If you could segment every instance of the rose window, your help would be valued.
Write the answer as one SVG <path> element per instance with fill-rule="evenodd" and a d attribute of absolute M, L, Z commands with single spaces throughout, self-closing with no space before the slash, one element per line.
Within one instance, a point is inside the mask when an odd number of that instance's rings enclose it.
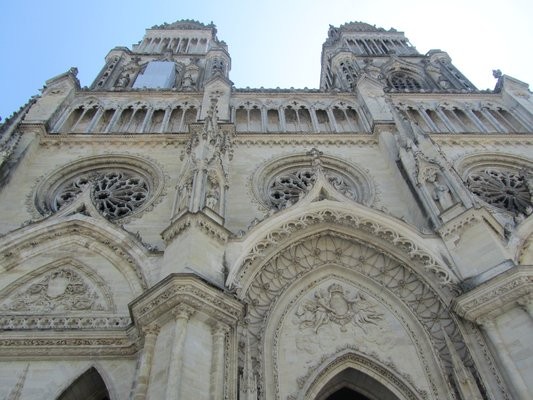
<path fill-rule="evenodd" d="M 531 206 L 531 195 L 527 183 L 527 178 L 522 174 L 514 172 L 494 169 L 488 169 L 471 173 L 467 179 L 467 184 L 469 188 L 474 194 L 487 203 L 491 205 L 511 212 L 526 213 L 526 209 Z"/>
<path fill-rule="evenodd" d="M 297 170 L 287 171 L 275 177 L 269 186 L 268 191 L 268 199 L 272 206 L 279 209 L 286 207 L 288 202 L 294 203 L 312 187 L 316 180 L 316 171 L 310 168 L 303 168 Z M 355 201 L 357 196 L 353 182 L 336 171 L 326 170 L 325 175 L 329 182 L 334 188 L 345 196 Z"/>
<path fill-rule="evenodd" d="M 149 186 L 143 178 L 134 173 L 127 171 L 100 171 L 75 177 L 58 188 L 51 204 L 51 208 L 56 211 L 72 201 L 89 185 L 91 186 L 91 197 L 96 207 L 106 218 L 113 219 L 118 219 L 126 216 L 134 212 L 144 204 L 148 198 L 149 194 Z"/>

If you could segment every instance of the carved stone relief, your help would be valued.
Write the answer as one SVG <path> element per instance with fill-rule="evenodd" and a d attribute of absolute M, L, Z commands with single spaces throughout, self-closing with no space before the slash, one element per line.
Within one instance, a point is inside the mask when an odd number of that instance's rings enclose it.
<path fill-rule="evenodd" d="M 54 314 L 73 311 L 110 311 L 110 302 L 101 289 L 97 288 L 95 284 L 71 267 L 65 265 L 47 272 L 22 285 L 0 303 L 0 310 L 18 313 L 32 313 L 37 314 L 50 313 Z"/>
<path fill-rule="evenodd" d="M 316 334 L 323 325 L 332 323 L 339 326 L 342 333 L 347 331 L 346 325 L 351 324 L 363 331 L 366 334 L 371 325 L 377 326 L 379 321 L 383 318 L 382 314 L 375 310 L 376 306 L 367 300 L 364 295 L 357 293 L 351 296 L 344 289 L 341 285 L 334 283 L 327 288 L 327 293 L 323 290 L 317 290 L 312 299 L 305 300 L 298 308 L 296 312 L 296 322 L 301 332 L 310 327 Z"/>

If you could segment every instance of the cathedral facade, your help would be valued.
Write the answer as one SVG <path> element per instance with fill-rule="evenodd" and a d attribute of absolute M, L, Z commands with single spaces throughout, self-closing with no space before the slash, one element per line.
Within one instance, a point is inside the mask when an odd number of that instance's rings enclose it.
<path fill-rule="evenodd" d="M 92 86 L 81 88 L 74 68 L 47 81 L 41 95 L 32 99 L 0 127 L 0 397 L 6 399 L 95 400 L 164 399 L 225 400 L 496 400 L 533 398 L 532 282 L 533 272 L 533 98 L 527 84 L 495 70 L 496 89 L 480 92 L 452 63 L 449 54 L 437 49 L 421 55 L 402 33 L 356 22 L 330 28 L 322 52 L 320 89 L 238 89 L 230 81 L 231 60 L 226 43 L 217 38 L 215 26 L 187 20 L 151 27 L 136 46 L 112 48 Z"/>

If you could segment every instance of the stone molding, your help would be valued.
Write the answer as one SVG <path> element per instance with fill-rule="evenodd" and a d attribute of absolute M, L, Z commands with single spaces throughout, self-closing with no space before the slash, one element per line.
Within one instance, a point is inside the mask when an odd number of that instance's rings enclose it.
<path fill-rule="evenodd" d="M 130 304 L 130 310 L 136 325 L 141 328 L 155 321 L 164 320 L 178 307 L 186 306 L 207 315 L 212 320 L 224 323 L 233 327 L 241 317 L 243 310 L 243 305 L 231 295 L 218 288 L 212 286 L 193 274 L 182 274 L 172 273 Z"/>
<path fill-rule="evenodd" d="M 255 227 L 258 231 L 262 226 L 263 230 L 249 236 L 249 244 L 242 250 L 243 257 L 237 261 L 237 267 L 233 270 L 235 275 L 227 280 L 233 279 L 232 286 L 237 287 L 243 286 L 245 277 L 251 274 L 250 269 L 257 259 L 263 259 L 268 251 L 278 247 L 297 232 L 323 224 L 331 224 L 346 227 L 356 232 L 367 234 L 383 242 L 384 249 L 391 245 L 394 247 L 393 252 L 401 252 L 410 260 L 419 264 L 429 273 L 434 275 L 441 286 L 448 286 L 457 283 L 457 279 L 445 264 L 425 249 L 418 245 L 413 238 L 409 237 L 391 223 L 386 225 L 378 222 L 384 218 L 372 210 L 358 213 L 354 209 L 358 205 L 351 205 L 352 210 L 341 209 L 338 202 L 324 200 L 319 202 L 303 205 L 301 212 L 279 212 L 273 220 L 267 220 Z M 370 213 L 375 215 L 364 215 Z"/>
<path fill-rule="evenodd" d="M 492 320 L 512 308 L 519 305 L 518 302 L 533 293 L 533 266 L 516 266 L 486 282 L 459 297 L 454 300 L 453 309 L 457 314 L 466 319 L 481 325 L 487 320 Z"/>
<path fill-rule="evenodd" d="M 53 316 L 47 315 L 4 315 L 0 316 L 0 330 L 54 330 L 59 329 L 63 330 L 94 329 L 98 330 L 105 329 L 122 329 L 128 327 L 131 323 L 131 318 L 128 316 L 117 315 L 105 316 L 100 315 L 96 316 L 90 314 L 81 316 L 64 315 L 57 315 Z"/>
<path fill-rule="evenodd" d="M 504 236 L 503 228 L 485 208 L 473 209 L 475 208 L 471 208 L 447 222 L 438 230 L 442 238 L 446 241 L 455 236 L 459 236 L 468 226 L 484 222 L 484 221 L 490 224 L 491 228 L 500 234 L 500 238 Z"/>
<path fill-rule="evenodd" d="M 55 332 L 30 332 L 18 333 L 6 332 L 0 334 L 0 359 L 12 361 L 16 359 L 33 358 L 43 358 L 48 360 L 52 357 L 79 357 L 94 356 L 103 357 L 134 356 L 138 350 L 138 341 L 134 331 L 124 330 L 113 332 Z"/>
<path fill-rule="evenodd" d="M 324 355 L 314 364 L 309 367 L 306 375 L 298 378 L 299 393 L 288 396 L 287 400 L 302 400 L 314 397 L 321 384 L 326 383 L 331 377 L 330 375 L 344 365 L 356 365 L 364 372 L 369 372 L 374 378 L 378 377 L 386 382 L 397 390 L 403 394 L 403 398 L 411 400 L 426 399 L 430 398 L 428 392 L 420 389 L 416 387 L 411 376 L 401 370 L 390 360 L 384 361 L 374 352 L 367 354 L 354 346 L 347 346 L 338 348 L 336 353 L 328 355 Z"/>
<path fill-rule="evenodd" d="M 219 223 L 208 216 L 202 211 L 195 213 L 186 212 L 173 221 L 171 223 L 161 234 L 161 235 L 167 244 L 184 231 L 192 227 L 196 227 L 203 231 L 203 232 L 223 245 L 226 243 L 231 232 L 226 229 Z"/>

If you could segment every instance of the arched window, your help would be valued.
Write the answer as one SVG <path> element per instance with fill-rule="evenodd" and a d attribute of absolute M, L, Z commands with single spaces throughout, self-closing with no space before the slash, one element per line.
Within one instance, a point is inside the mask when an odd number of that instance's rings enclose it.
<path fill-rule="evenodd" d="M 393 88 L 397 90 L 402 90 L 414 91 L 419 90 L 423 87 L 414 77 L 406 73 L 402 72 L 395 72 L 390 78 L 390 83 Z"/>

